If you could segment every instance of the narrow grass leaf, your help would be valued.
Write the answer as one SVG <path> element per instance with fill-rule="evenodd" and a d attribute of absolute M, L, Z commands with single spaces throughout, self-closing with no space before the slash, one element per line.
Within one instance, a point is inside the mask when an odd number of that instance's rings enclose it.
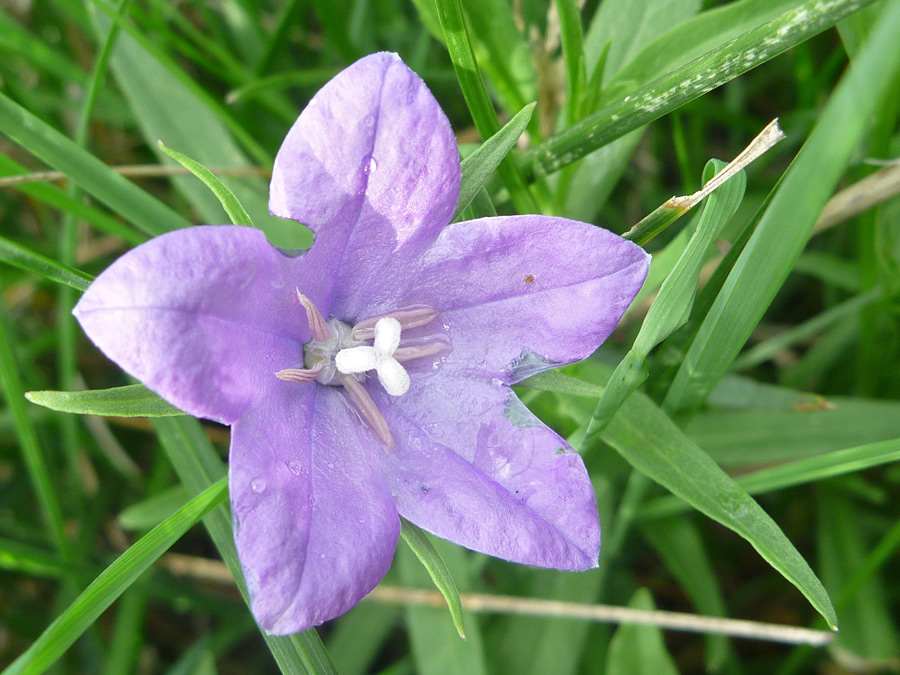
<path fill-rule="evenodd" d="M 656 521 L 647 521 L 640 523 L 640 531 L 657 552 L 666 567 L 688 594 L 699 613 L 708 616 L 726 616 L 726 604 L 716 574 L 699 528 L 692 520 L 684 517 L 674 517 Z M 705 638 L 706 646 L 706 664 L 708 672 L 717 672 L 722 669 L 728 656 L 729 648 L 727 638 L 723 635 L 707 634 Z"/>
<path fill-rule="evenodd" d="M 639 51 L 629 50 L 630 58 L 620 64 L 609 78 L 602 103 L 608 103 L 624 91 L 643 85 L 712 50 L 718 49 L 741 34 L 754 30 L 786 13 L 798 5 L 798 0 L 739 0 L 725 5 L 715 6 L 683 21 L 651 41 L 638 46 Z M 614 26 L 611 30 L 617 30 L 619 26 Z"/>
<path fill-rule="evenodd" d="M 900 461 L 900 439 L 839 450 L 762 469 L 739 476 L 735 482 L 750 494 L 761 494 L 799 485 L 810 484 L 838 476 L 862 471 L 874 467 Z M 689 505 L 677 497 L 667 495 L 648 502 L 639 509 L 640 518 L 658 518 L 689 510 Z"/>
<path fill-rule="evenodd" d="M 54 391 L 50 390 L 26 392 L 25 397 L 31 402 L 53 410 L 70 413 L 116 417 L 152 417 L 183 416 L 185 413 L 167 402 L 141 384 L 135 384 L 110 389 L 77 391 Z"/>
<path fill-rule="evenodd" d="M 206 167 L 182 153 L 168 147 L 161 140 L 157 143 L 160 150 L 183 166 L 204 183 L 213 193 L 219 201 L 233 224 L 254 227 L 253 221 L 233 192 L 216 176 Z"/>
<path fill-rule="evenodd" d="M 92 582 L 82 593 L 42 634 L 27 651 L 5 670 L 3 675 L 17 675 L 21 673 L 39 673 L 51 666 L 121 594 L 190 528 L 212 509 L 223 502 L 227 495 L 227 481 L 222 479 L 204 491 L 134 544 Z"/>
<path fill-rule="evenodd" d="M 588 425 L 586 436 L 587 440 L 597 434 L 606 426 L 625 399 L 640 386 L 647 376 L 646 360 L 649 352 L 688 320 L 695 296 L 701 268 L 707 258 L 708 252 L 719 232 L 735 213 L 743 197 L 746 181 L 742 171 L 710 195 L 697 220 L 696 228 L 680 258 L 662 285 L 644 321 L 632 347 L 613 373 Z M 725 167 L 725 162 L 711 160 L 704 171 L 704 184 Z"/>
<path fill-rule="evenodd" d="M 20 192 L 63 212 L 86 222 L 99 231 L 118 237 L 129 244 L 136 245 L 146 240 L 145 236 L 116 218 L 99 209 L 71 196 L 54 185 L 37 182 L 22 182 L 13 185 Z M 0 175 L 7 177 L 21 176 L 30 173 L 25 167 L 0 153 Z"/>
<path fill-rule="evenodd" d="M 778 526 L 755 501 L 680 429 L 649 397 L 638 391 L 633 393 L 623 404 L 600 437 L 617 451 L 634 467 L 703 513 L 736 532 L 750 543 L 770 565 L 797 587 L 833 628 L 837 618 L 830 600 L 821 583 Z M 541 390 L 595 397 L 602 394 L 603 388 L 556 372 L 544 372 L 521 383 Z"/>
<path fill-rule="evenodd" d="M 190 499 L 190 495 L 184 486 L 179 484 L 169 488 L 150 497 L 128 507 L 122 511 L 116 519 L 119 526 L 126 530 L 136 530 L 152 528 L 182 508 Z"/>
<path fill-rule="evenodd" d="M 507 0 L 462 0 L 462 6 L 472 32 L 472 44 L 480 65 L 503 107 L 508 110 L 518 110 L 538 96 L 532 54 L 528 40 L 516 23 L 521 20 L 514 14 L 514 9 Z"/>
<path fill-rule="evenodd" d="M 744 34 L 653 81 L 633 91 L 547 140 L 526 154 L 524 170 L 526 178 L 552 173 L 615 140 L 754 68 L 824 30 L 874 0 L 837 0 L 826 4 L 819 0 L 809 0 L 762 26 Z M 873 107 L 881 98 L 870 94 Z"/>
<path fill-rule="evenodd" d="M 820 334 L 836 323 L 845 318 L 856 315 L 884 295 L 881 288 L 874 288 L 857 295 L 767 340 L 756 345 L 742 354 L 734 361 L 733 369 L 737 371 L 748 369 L 767 361 L 780 352 L 786 351 L 801 341 Z"/>
<path fill-rule="evenodd" d="M 694 415 L 685 429 L 686 433 L 721 465 L 737 467 L 758 466 L 813 456 L 857 446 L 885 441 L 900 437 L 900 402 L 868 399 L 860 397 L 823 397 L 796 393 L 789 404 L 790 396 L 779 395 L 778 388 L 768 386 L 760 390 L 773 394 L 771 404 L 748 409 L 707 408 Z"/>
<path fill-rule="evenodd" d="M 604 675 L 643 675 L 650 672 L 656 675 L 678 675 L 678 670 L 671 656 L 667 651 L 661 628 L 649 625 L 624 624 L 617 629 L 610 643 Z M 632 608 L 651 611 L 656 609 L 651 593 L 643 588 L 637 591 L 627 605 Z"/>
<path fill-rule="evenodd" d="M 458 590 L 451 574 L 445 562 L 422 530 L 405 519 L 401 519 L 401 537 L 420 561 L 427 571 L 435 586 L 445 598 L 455 627 L 461 638 L 466 639 L 461 603 Z"/>
<path fill-rule="evenodd" d="M 823 111 L 819 121 L 787 173 L 715 300 L 678 370 L 665 400 L 665 409 L 695 408 L 702 402 L 731 365 L 774 297 L 809 238 L 816 219 L 842 176 L 883 92 L 895 82 L 900 68 L 900 51 L 895 48 L 896 35 L 900 33 L 900 4 L 887 7 L 864 49 L 853 62 Z"/>
<path fill-rule="evenodd" d="M 462 171 L 459 199 L 453 219 L 457 220 L 463 211 L 472 201 L 490 176 L 513 148 L 532 118 L 536 103 L 530 103 L 524 107 L 504 126 L 461 161 Z"/>
<path fill-rule="evenodd" d="M 74 142 L 4 95 L 0 92 L 0 128 L 5 135 L 42 161 L 67 175 L 86 192 L 116 212 L 140 230 L 149 235 L 158 235 L 190 224 L 186 219 L 143 190 L 120 175 Z"/>
<path fill-rule="evenodd" d="M 818 508 L 818 541 L 823 579 L 831 592 L 837 595 L 864 562 L 871 545 L 865 528 L 860 526 L 866 515 L 862 506 L 836 490 L 824 487 L 819 491 Z M 841 631 L 836 637 L 834 646 L 865 662 L 875 663 L 889 659 L 895 659 L 900 652 L 897 625 L 892 617 L 894 608 L 886 587 L 879 575 L 875 574 L 864 584 L 858 586 L 853 597 L 846 597 L 841 607 Z"/>
<path fill-rule="evenodd" d="M 0 392 L 6 399 L 7 406 L 12 416 L 14 430 L 23 459 L 36 494 L 38 503 L 50 532 L 50 537 L 62 557 L 68 561 L 71 557 L 71 547 L 64 528 L 62 508 L 55 488 L 44 452 L 38 437 L 34 422 L 29 415 L 25 401 L 23 384 L 19 371 L 13 340 L 14 333 L 9 328 L 5 314 L 5 308 L 0 301 Z M 2 299 L 2 287 L 0 287 L 0 299 Z"/>
<path fill-rule="evenodd" d="M 154 46 L 150 40 L 128 23 L 124 23 L 111 63 L 118 84 L 129 101 L 144 140 L 167 162 L 168 158 L 156 145 L 161 138 L 169 147 L 176 147 L 202 165 L 216 167 L 247 167 L 251 163 L 236 139 L 251 153 L 258 164 L 269 167 L 273 159 L 216 99 L 185 74 L 180 67 Z M 224 181 L 273 245 L 289 248 L 306 249 L 312 244 L 312 232 L 296 223 L 269 215 L 266 184 L 258 178 Z M 203 223 L 222 223 L 226 215 L 217 197 L 191 176 L 172 177 L 172 184 L 198 212 Z M 106 3 L 98 1 L 94 17 L 97 32 L 104 33 L 111 23 Z"/>
<path fill-rule="evenodd" d="M 446 610 L 441 607 L 434 607 L 409 605 L 404 608 L 404 623 L 409 637 L 415 672 L 424 675 L 456 675 L 461 672 L 470 675 L 486 675 L 489 671 L 478 618 L 471 613 L 466 616 L 466 640 L 460 639 Z M 444 540 L 435 540 L 433 544 L 463 590 L 470 588 L 475 576 L 471 557 L 466 550 Z M 413 588 L 427 588 L 433 583 L 429 575 L 416 556 L 406 545 L 397 549 L 394 568 L 404 587 Z"/>
<path fill-rule="evenodd" d="M 719 468 L 717 464 L 688 438 L 649 398 L 636 391 L 625 403 L 607 427 L 601 437 L 635 467 L 705 514 L 731 529 L 751 543 L 767 562 L 798 588 L 832 627 L 836 627 L 837 618 L 827 593 L 806 562 L 777 525 L 753 499 Z"/>
<path fill-rule="evenodd" d="M 604 0 L 595 12 L 585 39 L 586 61 L 590 80 L 579 120 L 588 114 L 596 112 L 600 106 L 617 100 L 648 80 L 639 83 L 631 82 L 625 92 L 620 88 L 610 90 L 609 81 L 649 43 L 694 16 L 701 6 L 700 0 L 655 0 L 651 3 L 641 0 Z M 643 129 L 638 129 L 612 142 L 570 167 L 559 183 L 560 195 L 566 216 L 594 223 L 615 186 L 621 178 L 643 135 Z"/>
<path fill-rule="evenodd" d="M 488 139 L 500 130 L 500 126 L 497 115 L 484 84 L 476 61 L 462 9 L 461 0 L 437 0 L 437 8 L 448 51 L 465 100 L 476 127 L 483 139 Z M 525 182 L 517 165 L 509 158 L 505 158 L 498 167 L 498 172 L 502 181 L 510 192 L 511 199 L 520 213 L 533 213 L 539 210 Z"/>
<path fill-rule="evenodd" d="M 62 264 L 48 257 L 41 255 L 5 238 L 0 237 L 0 260 L 18 268 L 38 275 L 49 280 L 83 291 L 88 287 L 93 279 L 89 274 Z"/>
<path fill-rule="evenodd" d="M 560 37 L 565 68 L 565 117 L 569 125 L 577 121 L 579 110 L 581 109 L 586 81 L 586 69 L 584 45 L 584 39 L 580 15 L 580 5 L 574 0 L 555 0 L 559 19 Z"/>

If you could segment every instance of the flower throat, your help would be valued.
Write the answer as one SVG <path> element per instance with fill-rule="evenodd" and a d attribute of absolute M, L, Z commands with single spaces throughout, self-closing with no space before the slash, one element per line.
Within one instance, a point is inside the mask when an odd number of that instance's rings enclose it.
<path fill-rule="evenodd" d="M 448 352 L 452 347 L 444 337 L 434 337 L 402 345 L 403 331 L 428 325 L 439 315 L 436 309 L 423 306 L 411 307 L 364 319 L 352 326 L 336 318 L 325 319 L 309 298 L 296 289 L 297 296 L 307 315 L 311 338 L 303 347 L 303 368 L 286 368 L 274 374 L 281 380 L 300 383 L 315 381 L 323 385 L 344 387 L 351 401 L 380 440 L 390 449 L 395 443 L 386 421 L 364 385 L 368 373 L 374 371 L 383 388 L 392 396 L 403 396 L 410 388 L 410 377 L 402 363 Z"/>

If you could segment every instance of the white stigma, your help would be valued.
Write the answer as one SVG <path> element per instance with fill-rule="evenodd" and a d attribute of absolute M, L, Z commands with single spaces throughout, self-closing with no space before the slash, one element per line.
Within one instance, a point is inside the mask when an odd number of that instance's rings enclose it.
<path fill-rule="evenodd" d="M 335 366 L 341 374 L 356 374 L 375 370 L 379 380 L 386 391 L 393 396 L 400 396 L 408 391 L 410 384 L 410 377 L 402 365 L 393 356 L 399 345 L 401 336 L 401 323 L 394 317 L 383 317 L 378 320 L 374 328 L 374 337 L 373 346 L 364 345 L 342 349 L 335 357 Z"/>

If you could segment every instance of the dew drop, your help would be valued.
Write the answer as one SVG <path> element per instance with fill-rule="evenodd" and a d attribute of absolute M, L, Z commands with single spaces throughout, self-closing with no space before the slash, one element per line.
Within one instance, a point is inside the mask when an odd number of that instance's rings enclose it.
<path fill-rule="evenodd" d="M 299 476 L 304 473 L 302 465 L 298 460 L 293 460 L 288 463 L 288 467 L 292 474 L 296 476 Z"/>
<path fill-rule="evenodd" d="M 368 166 L 368 171 L 370 174 L 375 172 L 377 168 L 377 163 L 375 159 L 374 158 L 370 158 Z"/>
<path fill-rule="evenodd" d="M 371 115 L 367 115 L 364 119 L 364 122 L 366 126 L 370 127 L 374 126 L 375 122 L 375 118 Z"/>
<path fill-rule="evenodd" d="M 251 489 L 257 493 L 261 493 L 267 488 L 265 480 L 259 478 L 251 480 Z"/>
<path fill-rule="evenodd" d="M 308 499 L 308 503 L 310 507 L 314 507 L 316 504 L 316 498 L 313 496 L 309 496 Z"/>
<path fill-rule="evenodd" d="M 321 554 L 320 555 L 320 559 L 325 559 L 325 554 L 323 553 Z"/>

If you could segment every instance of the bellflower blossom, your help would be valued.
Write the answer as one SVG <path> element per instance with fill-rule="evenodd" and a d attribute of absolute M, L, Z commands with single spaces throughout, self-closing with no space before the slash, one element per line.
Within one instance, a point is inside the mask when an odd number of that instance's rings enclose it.
<path fill-rule="evenodd" d="M 456 142 L 447 119 L 424 83 L 393 54 L 380 53 L 359 60 L 324 86 L 296 121 L 275 158 L 269 205 L 273 214 L 305 224 L 316 233 L 311 250 L 294 256 L 270 245 L 261 231 L 238 226 L 204 226 L 168 233 L 133 249 L 109 267 L 87 290 L 74 311 L 87 335 L 117 364 L 186 413 L 232 425 L 229 478 L 235 540 L 257 620 L 271 634 L 294 633 L 346 612 L 377 584 L 391 564 L 400 529 L 399 515 L 428 531 L 472 549 L 515 562 L 565 570 L 583 570 L 597 565 L 600 531 L 594 493 L 580 456 L 520 403 L 509 386 L 539 370 L 585 358 L 610 334 L 644 281 L 649 257 L 637 246 L 595 226 L 537 214 L 450 223 L 459 195 L 460 165 Z"/>

